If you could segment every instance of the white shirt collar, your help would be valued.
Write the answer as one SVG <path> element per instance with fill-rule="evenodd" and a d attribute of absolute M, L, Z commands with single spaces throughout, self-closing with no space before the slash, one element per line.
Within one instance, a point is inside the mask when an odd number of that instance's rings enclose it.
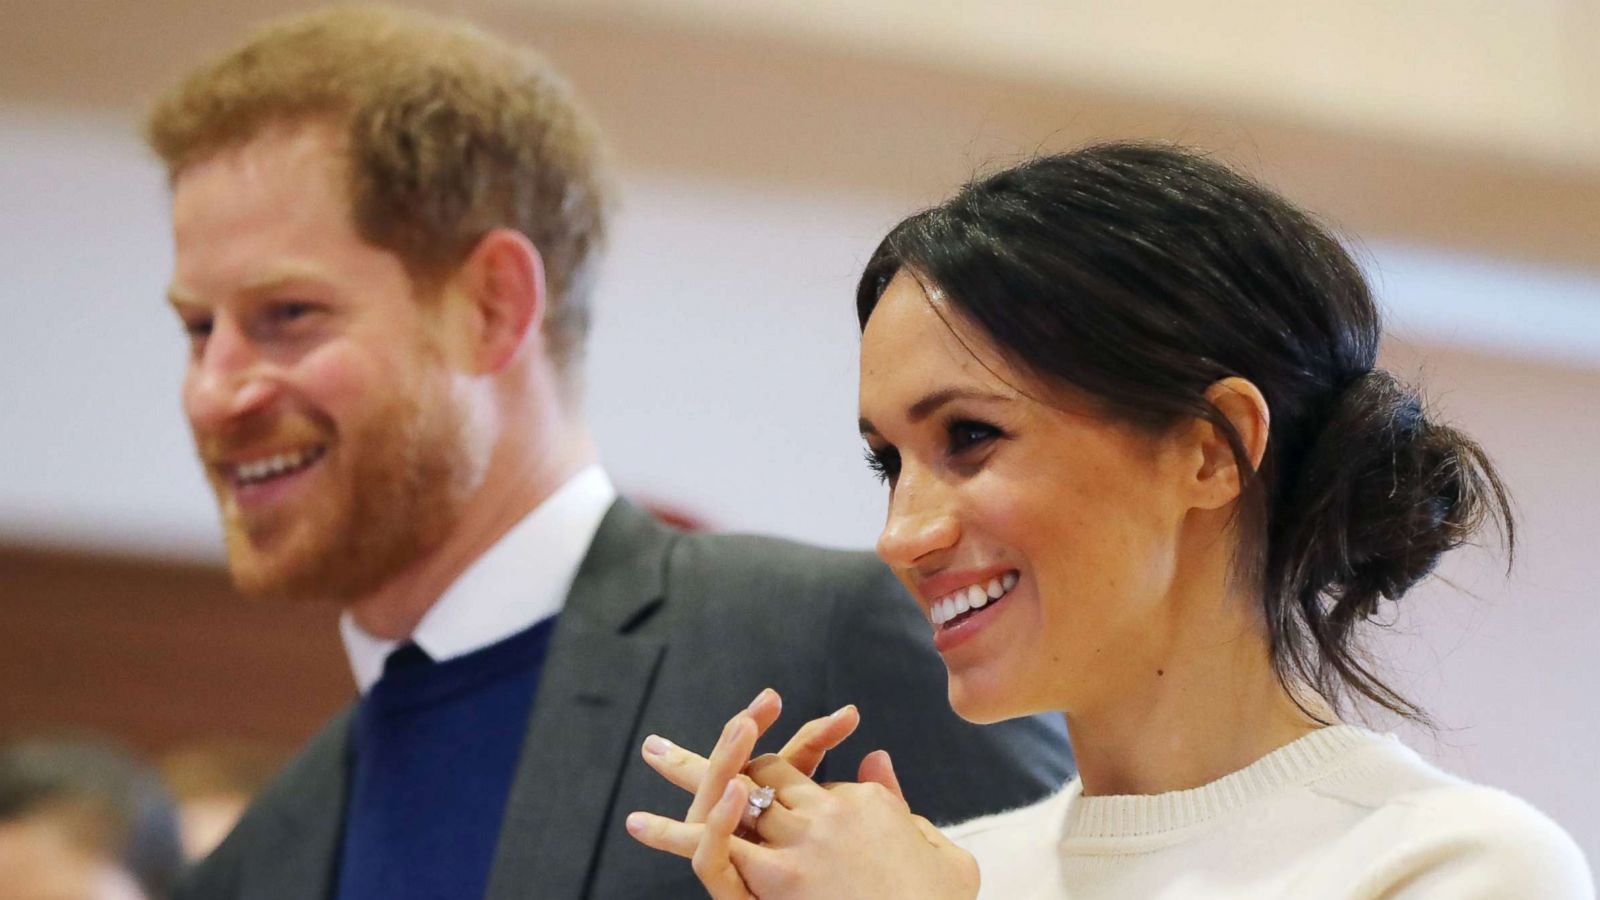
<path fill-rule="evenodd" d="M 473 562 L 429 609 L 409 638 L 437 662 L 468 654 L 517 633 L 561 611 L 578 568 L 616 494 L 615 489 L 603 469 L 595 463 L 573 476 Z M 358 686 L 364 694 L 381 676 L 386 657 L 403 642 L 379 638 L 362 630 L 348 610 L 340 617 L 340 632 Z"/>

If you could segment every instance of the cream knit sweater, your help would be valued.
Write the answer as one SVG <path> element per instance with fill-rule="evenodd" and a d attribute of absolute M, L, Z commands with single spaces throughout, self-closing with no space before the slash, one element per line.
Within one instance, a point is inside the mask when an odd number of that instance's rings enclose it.
<path fill-rule="evenodd" d="M 1217 781 L 1198 788 L 1153 796 L 1083 797 L 1079 780 L 1039 804 L 957 825 L 947 832 L 977 857 L 982 873 L 980 900 L 1188 900 L 1282 898 L 1297 900 L 1500 900 L 1590 900 L 1595 897 L 1593 879 L 1578 848 L 1560 828 L 1529 805 L 1503 792 L 1467 783 L 1435 769 L 1394 738 L 1343 725 L 1318 730 Z"/>

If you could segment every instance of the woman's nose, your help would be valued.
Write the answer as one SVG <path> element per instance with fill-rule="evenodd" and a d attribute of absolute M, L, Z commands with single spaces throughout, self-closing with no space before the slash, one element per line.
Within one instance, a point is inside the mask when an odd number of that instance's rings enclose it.
<path fill-rule="evenodd" d="M 887 519 L 876 546 L 879 556 L 892 568 L 907 569 L 956 544 L 960 535 L 958 520 L 951 505 L 936 486 L 914 478 L 907 478 L 903 470 L 890 499 Z"/>

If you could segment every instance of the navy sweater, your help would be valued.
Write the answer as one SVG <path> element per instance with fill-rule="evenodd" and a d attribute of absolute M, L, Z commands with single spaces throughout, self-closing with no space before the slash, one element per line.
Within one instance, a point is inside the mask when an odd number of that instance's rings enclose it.
<path fill-rule="evenodd" d="M 504 811 L 555 620 L 551 618 L 479 651 L 435 664 L 410 643 L 390 655 L 384 674 L 357 706 L 352 737 L 352 786 L 347 805 L 338 879 L 337 900 L 393 900 L 482 897 L 485 892 Z"/>

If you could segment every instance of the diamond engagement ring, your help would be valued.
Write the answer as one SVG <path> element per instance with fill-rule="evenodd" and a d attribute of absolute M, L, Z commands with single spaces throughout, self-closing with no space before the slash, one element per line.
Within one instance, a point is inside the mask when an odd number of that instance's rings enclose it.
<path fill-rule="evenodd" d="M 746 830 L 753 831 L 756 825 L 756 820 L 774 803 L 775 789 L 769 786 L 761 786 L 751 791 L 744 811 L 741 817 L 740 826 Z"/>

